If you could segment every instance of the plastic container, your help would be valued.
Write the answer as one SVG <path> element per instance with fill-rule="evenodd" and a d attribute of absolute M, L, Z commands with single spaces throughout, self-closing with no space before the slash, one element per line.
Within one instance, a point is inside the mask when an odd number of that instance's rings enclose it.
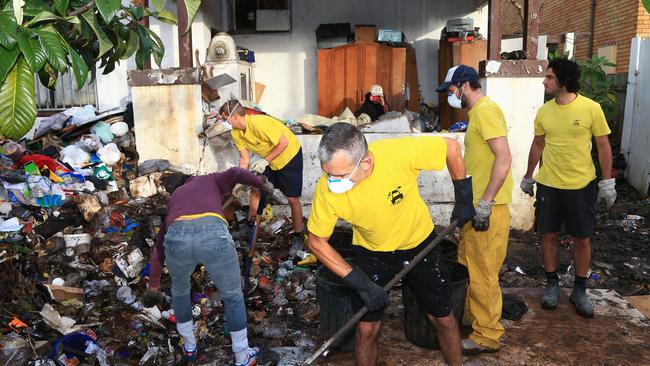
<path fill-rule="evenodd" d="M 317 286 L 316 291 L 320 308 L 318 337 L 323 341 L 327 340 L 339 330 L 354 314 L 350 299 L 355 291 L 347 287 L 340 278 L 322 264 L 315 272 Z M 354 330 L 351 330 L 349 334 L 340 341 L 334 348 L 349 352 L 354 349 Z M 351 259 L 345 259 L 350 263 Z"/>
<path fill-rule="evenodd" d="M 413 294 L 408 286 L 403 286 L 402 291 L 402 298 L 404 306 L 404 326 L 406 338 L 412 343 L 420 347 L 428 349 L 439 349 L 436 332 L 425 313 L 421 311 Z M 454 315 L 459 325 L 462 321 L 469 277 L 467 269 L 465 266 L 455 261 L 445 260 L 445 262 L 449 267 L 451 274 L 451 283 L 452 289 L 451 293 L 452 309 Z"/>

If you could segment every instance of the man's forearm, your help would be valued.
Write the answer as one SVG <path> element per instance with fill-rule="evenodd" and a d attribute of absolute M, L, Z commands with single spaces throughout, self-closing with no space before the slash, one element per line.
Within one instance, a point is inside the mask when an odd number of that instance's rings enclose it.
<path fill-rule="evenodd" d="M 278 144 L 263 158 L 270 162 L 273 160 L 283 152 L 288 146 L 288 140 L 283 136 L 281 136 L 279 141 Z"/>
<path fill-rule="evenodd" d="M 531 145 L 528 160 L 527 170 L 524 176 L 526 178 L 532 178 L 532 175 L 541 158 L 544 146 L 544 140 L 539 140 L 537 136 L 536 136 Z"/>
<path fill-rule="evenodd" d="M 601 170 L 601 176 L 603 180 L 611 178 L 612 166 L 613 165 L 612 160 L 612 153 L 611 148 L 603 148 L 598 150 L 598 154 L 599 162 Z"/>
<path fill-rule="evenodd" d="M 498 192 L 501 188 L 510 170 L 511 164 L 511 158 L 508 156 L 501 156 L 497 155 L 494 162 L 492 167 L 491 174 L 488 184 L 482 196 L 483 199 L 488 202 L 492 201 Z"/>
<path fill-rule="evenodd" d="M 310 232 L 308 235 L 308 244 L 309 248 L 318 259 L 322 263 L 335 274 L 340 277 L 343 278 L 349 274 L 352 270 L 351 266 L 327 241 L 327 239 L 316 236 Z"/>

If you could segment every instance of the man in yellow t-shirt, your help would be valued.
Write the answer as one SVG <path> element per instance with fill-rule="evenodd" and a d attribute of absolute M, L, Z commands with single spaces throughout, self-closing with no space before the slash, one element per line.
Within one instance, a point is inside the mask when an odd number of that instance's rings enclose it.
<path fill-rule="evenodd" d="M 573 60 L 557 59 L 549 62 L 544 81 L 545 92 L 554 98 L 540 107 L 535 120 L 535 135 L 530 149 L 527 171 L 521 183 L 522 190 L 533 197 L 535 181 L 538 185 L 536 203 L 536 231 L 542 234 L 542 252 L 547 281 L 547 287 L 540 303 L 546 309 L 553 309 L 557 307 L 560 292 L 557 271 L 558 237 L 563 223 L 566 232 L 573 237 L 573 255 L 575 270 L 575 282 L 570 298 L 579 314 L 585 317 L 594 317 L 593 306 L 586 293 L 586 282 L 589 269 L 591 252 L 590 239 L 594 231 L 596 202 L 602 203 L 608 210 L 616 200 L 615 180 L 611 177 L 612 153 L 608 137 L 610 130 L 600 105 L 592 100 L 578 94 L 580 75 L 580 68 Z M 595 139 L 601 171 L 602 179 L 598 184 L 599 189 L 596 197 L 596 176 L 591 154 L 591 138 Z M 534 180 L 532 175 L 539 162 L 540 168 Z"/>
<path fill-rule="evenodd" d="M 472 218 L 475 214 L 472 204 L 471 178 L 467 178 L 459 146 L 455 140 L 428 136 L 380 140 L 368 145 L 360 129 L 346 123 L 338 123 L 331 126 L 324 134 L 319 145 L 318 154 L 324 173 L 317 182 L 308 223 L 308 242 L 312 253 L 358 295 L 351 298 L 353 310 L 358 311 L 364 304 L 370 310 L 357 325 L 355 355 L 356 365 L 375 365 L 377 361 L 377 340 L 384 308 L 388 302 L 388 296 L 382 287 L 424 248 L 435 236 L 429 210 L 419 194 L 417 179 L 421 170 L 442 170 L 447 166 L 454 184 L 456 203 L 451 218 L 459 218 L 459 227 Z M 450 288 L 446 284 L 450 282 L 449 271 L 435 249 L 405 277 L 405 282 L 413 291 L 421 308 L 426 311 L 431 322 L 436 328 L 443 355 L 448 365 L 460 365 L 462 360 L 459 330 L 451 310 Z M 338 219 L 342 219 L 353 225 L 354 266 L 350 265 L 328 242 Z"/>
<path fill-rule="evenodd" d="M 472 178 L 473 195 L 476 215 L 471 224 L 467 224 L 461 229 L 458 256 L 459 262 L 467 266 L 470 278 L 466 302 L 465 319 L 471 322 L 473 330 L 467 339 L 463 339 L 463 351 L 467 354 L 474 354 L 497 351 L 500 347 L 500 339 L 504 332 L 504 328 L 500 322 L 502 310 L 502 296 L 499 284 L 499 273 L 506 255 L 510 226 L 510 212 L 508 206 L 512 193 L 511 156 L 507 139 L 507 131 L 505 118 L 499 106 L 482 93 L 478 73 L 473 68 L 463 65 L 459 65 L 450 69 L 445 80 L 436 90 L 449 93 L 450 105 L 457 108 L 469 108 L 469 123 L 465 137 L 465 163 L 468 173 Z"/>
<path fill-rule="evenodd" d="M 252 115 L 246 114 L 245 108 L 236 100 L 230 100 L 221 107 L 220 114 L 232 127 L 231 134 L 235 145 L 239 152 L 240 158 L 239 167 L 249 170 L 250 151 L 263 158 L 250 164 L 250 170 L 266 176 L 270 182 L 286 196 L 291 209 L 293 229 L 291 249 L 289 253 L 292 257 L 299 250 L 303 249 L 304 235 L 304 227 L 300 197 L 302 192 L 303 172 L 303 157 L 300 143 L 294 134 L 283 123 L 272 117 L 262 114 Z M 249 208 L 249 220 L 259 213 L 257 208 L 263 208 L 264 202 L 260 206 L 260 192 L 252 189 Z"/>

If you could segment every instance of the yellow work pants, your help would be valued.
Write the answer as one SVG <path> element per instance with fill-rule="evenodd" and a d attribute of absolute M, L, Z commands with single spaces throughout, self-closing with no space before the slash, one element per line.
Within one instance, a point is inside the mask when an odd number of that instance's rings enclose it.
<path fill-rule="evenodd" d="M 500 337 L 506 332 L 500 321 L 502 310 L 502 296 L 499 284 L 499 272 L 505 258 L 509 236 L 510 218 L 510 212 L 507 204 L 493 205 L 488 231 L 475 231 L 470 222 L 461 229 L 458 256 L 459 262 L 467 267 L 469 272 L 469 284 L 465 307 L 465 318 L 471 321 L 473 331 L 469 338 L 479 345 L 497 350 L 500 346 Z"/>

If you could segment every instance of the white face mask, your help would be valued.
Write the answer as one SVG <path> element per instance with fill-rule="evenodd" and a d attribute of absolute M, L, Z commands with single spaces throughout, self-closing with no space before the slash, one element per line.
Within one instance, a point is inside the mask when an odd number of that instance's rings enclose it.
<path fill-rule="evenodd" d="M 461 91 L 461 96 L 459 99 L 456 95 L 454 91 L 454 93 L 449 93 L 448 96 L 448 103 L 452 108 L 461 109 L 463 108 L 462 104 L 462 100 L 463 92 L 462 87 L 463 86 L 459 87 Z"/>
<path fill-rule="evenodd" d="M 232 130 L 233 126 L 232 125 L 229 121 L 232 115 L 232 113 L 240 104 L 238 101 L 236 105 L 233 109 L 229 110 L 229 113 L 227 118 L 222 122 L 224 125 L 228 130 Z"/>
<path fill-rule="evenodd" d="M 362 159 L 363 159 L 363 154 L 348 177 L 342 178 L 334 178 L 328 177 L 328 187 L 331 192 L 337 194 L 343 193 L 348 191 L 353 188 L 355 183 L 350 179 L 354 174 Z"/>

